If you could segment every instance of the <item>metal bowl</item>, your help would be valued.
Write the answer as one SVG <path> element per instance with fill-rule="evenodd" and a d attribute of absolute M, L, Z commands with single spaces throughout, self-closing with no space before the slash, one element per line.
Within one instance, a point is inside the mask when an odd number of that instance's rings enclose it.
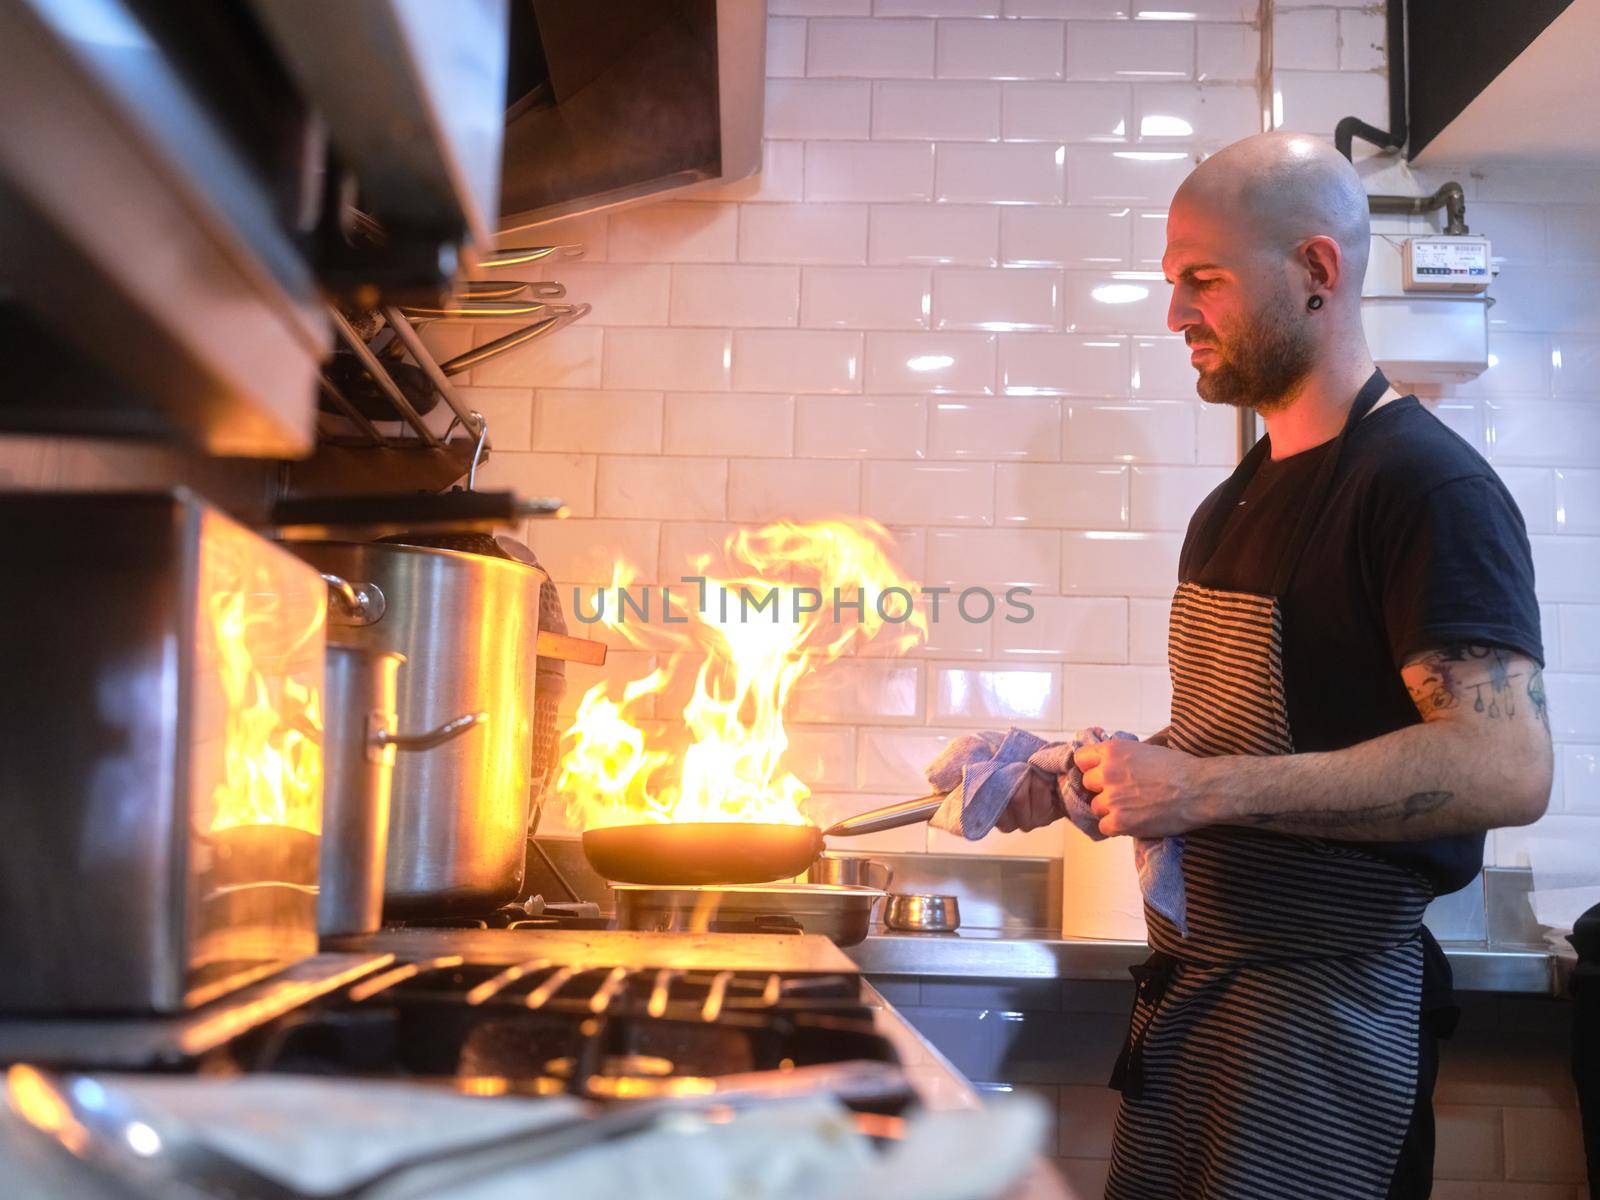
<path fill-rule="evenodd" d="M 958 898 L 953 895 L 919 894 L 890 894 L 887 898 L 884 911 L 884 923 L 888 929 L 903 932 L 930 932 L 945 933 L 957 931 L 960 923 Z"/>

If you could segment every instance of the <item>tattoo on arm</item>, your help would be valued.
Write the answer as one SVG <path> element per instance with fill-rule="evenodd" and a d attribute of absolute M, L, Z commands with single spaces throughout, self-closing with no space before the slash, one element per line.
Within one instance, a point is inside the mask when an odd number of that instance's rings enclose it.
<path fill-rule="evenodd" d="M 1496 646 L 1468 644 L 1427 652 L 1407 662 L 1404 673 L 1410 695 L 1424 721 L 1433 720 L 1435 715 L 1467 704 L 1477 713 L 1491 719 L 1512 719 L 1528 708 L 1548 729 L 1548 717 L 1541 669 L 1525 657 Z"/>
<path fill-rule="evenodd" d="M 1348 809 L 1314 809 L 1254 814 L 1249 817 L 1249 823 L 1259 826 L 1287 825 L 1299 829 L 1336 830 L 1388 822 L 1404 823 L 1437 811 L 1454 799 L 1454 793 L 1447 791 L 1424 791 L 1407 796 L 1403 800 Z"/>

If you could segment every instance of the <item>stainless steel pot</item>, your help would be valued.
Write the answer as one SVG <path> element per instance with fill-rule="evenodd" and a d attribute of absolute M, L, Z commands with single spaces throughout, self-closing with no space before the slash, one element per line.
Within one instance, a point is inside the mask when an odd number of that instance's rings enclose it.
<path fill-rule="evenodd" d="M 322 937 L 376 932 L 381 925 L 391 805 L 391 780 L 397 750 L 429 751 L 483 723 L 486 713 L 467 713 L 425 733 L 410 735 L 396 733 L 397 673 L 406 660 L 397 652 L 330 644 L 326 647 L 324 698 L 324 794 L 317 916 L 318 932 Z"/>
<path fill-rule="evenodd" d="M 868 935 L 872 910 L 884 892 L 868 887 L 803 884 L 737 885 L 718 887 L 660 887 L 616 883 L 617 924 L 620 929 L 668 932 L 756 931 L 820 934 L 843 948 L 861 943 Z"/>
<path fill-rule="evenodd" d="M 518 562 L 459 552 L 386 543 L 304 541 L 288 547 L 321 570 L 342 577 L 358 593 L 382 596 L 381 614 L 374 618 L 370 606 L 329 605 L 329 641 L 403 654 L 409 663 L 398 683 L 396 713 L 402 729 L 434 728 L 470 711 L 487 713 L 484 728 L 431 754 L 402 757 L 394 766 L 384 898 L 386 912 L 400 916 L 490 909 L 515 897 L 521 888 L 528 812 L 540 574 Z"/>
<path fill-rule="evenodd" d="M 888 929 L 904 932 L 949 933 L 958 930 L 960 922 L 958 897 L 951 895 L 926 894 L 890 894 L 885 904 L 884 923 Z"/>
<path fill-rule="evenodd" d="M 892 867 L 887 863 L 857 856 L 825 854 L 806 871 L 806 880 L 810 883 L 834 885 L 864 886 L 885 891 L 891 886 L 894 873 Z"/>

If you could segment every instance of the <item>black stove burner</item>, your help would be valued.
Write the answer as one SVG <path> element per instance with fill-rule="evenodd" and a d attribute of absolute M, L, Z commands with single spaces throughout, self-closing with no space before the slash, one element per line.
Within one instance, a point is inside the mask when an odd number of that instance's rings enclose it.
<path fill-rule="evenodd" d="M 778 974 L 709 970 L 640 970 L 573 967 L 537 960 L 506 968 L 467 963 L 449 957 L 391 968 L 347 988 L 338 1001 L 285 1021 L 237 1064 L 245 1070 L 441 1079 L 468 1089 L 542 1094 L 566 1092 L 600 1100 L 628 1099 L 701 1089 L 720 1077 L 853 1060 L 898 1062 L 894 1049 L 876 1031 L 857 976 L 842 974 Z M 899 1096 L 886 1104 L 866 1104 L 878 1111 L 899 1111 L 907 1098 Z"/>

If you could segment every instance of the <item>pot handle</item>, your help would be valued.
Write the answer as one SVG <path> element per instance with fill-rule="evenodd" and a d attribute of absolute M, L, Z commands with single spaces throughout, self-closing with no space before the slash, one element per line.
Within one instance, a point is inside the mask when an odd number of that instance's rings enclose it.
<path fill-rule="evenodd" d="M 403 734 L 382 730 L 374 731 L 373 738 L 377 745 L 391 745 L 401 751 L 421 751 L 433 749 L 465 733 L 470 729 L 488 723 L 488 713 L 480 711 L 459 716 L 431 730 L 414 734 Z"/>
<path fill-rule="evenodd" d="M 335 574 L 320 571 L 321 577 L 329 587 L 329 607 L 331 612 L 337 615 L 340 625 L 364 626 L 376 623 L 386 613 L 386 599 L 377 584 L 372 582 L 353 583 Z"/>

